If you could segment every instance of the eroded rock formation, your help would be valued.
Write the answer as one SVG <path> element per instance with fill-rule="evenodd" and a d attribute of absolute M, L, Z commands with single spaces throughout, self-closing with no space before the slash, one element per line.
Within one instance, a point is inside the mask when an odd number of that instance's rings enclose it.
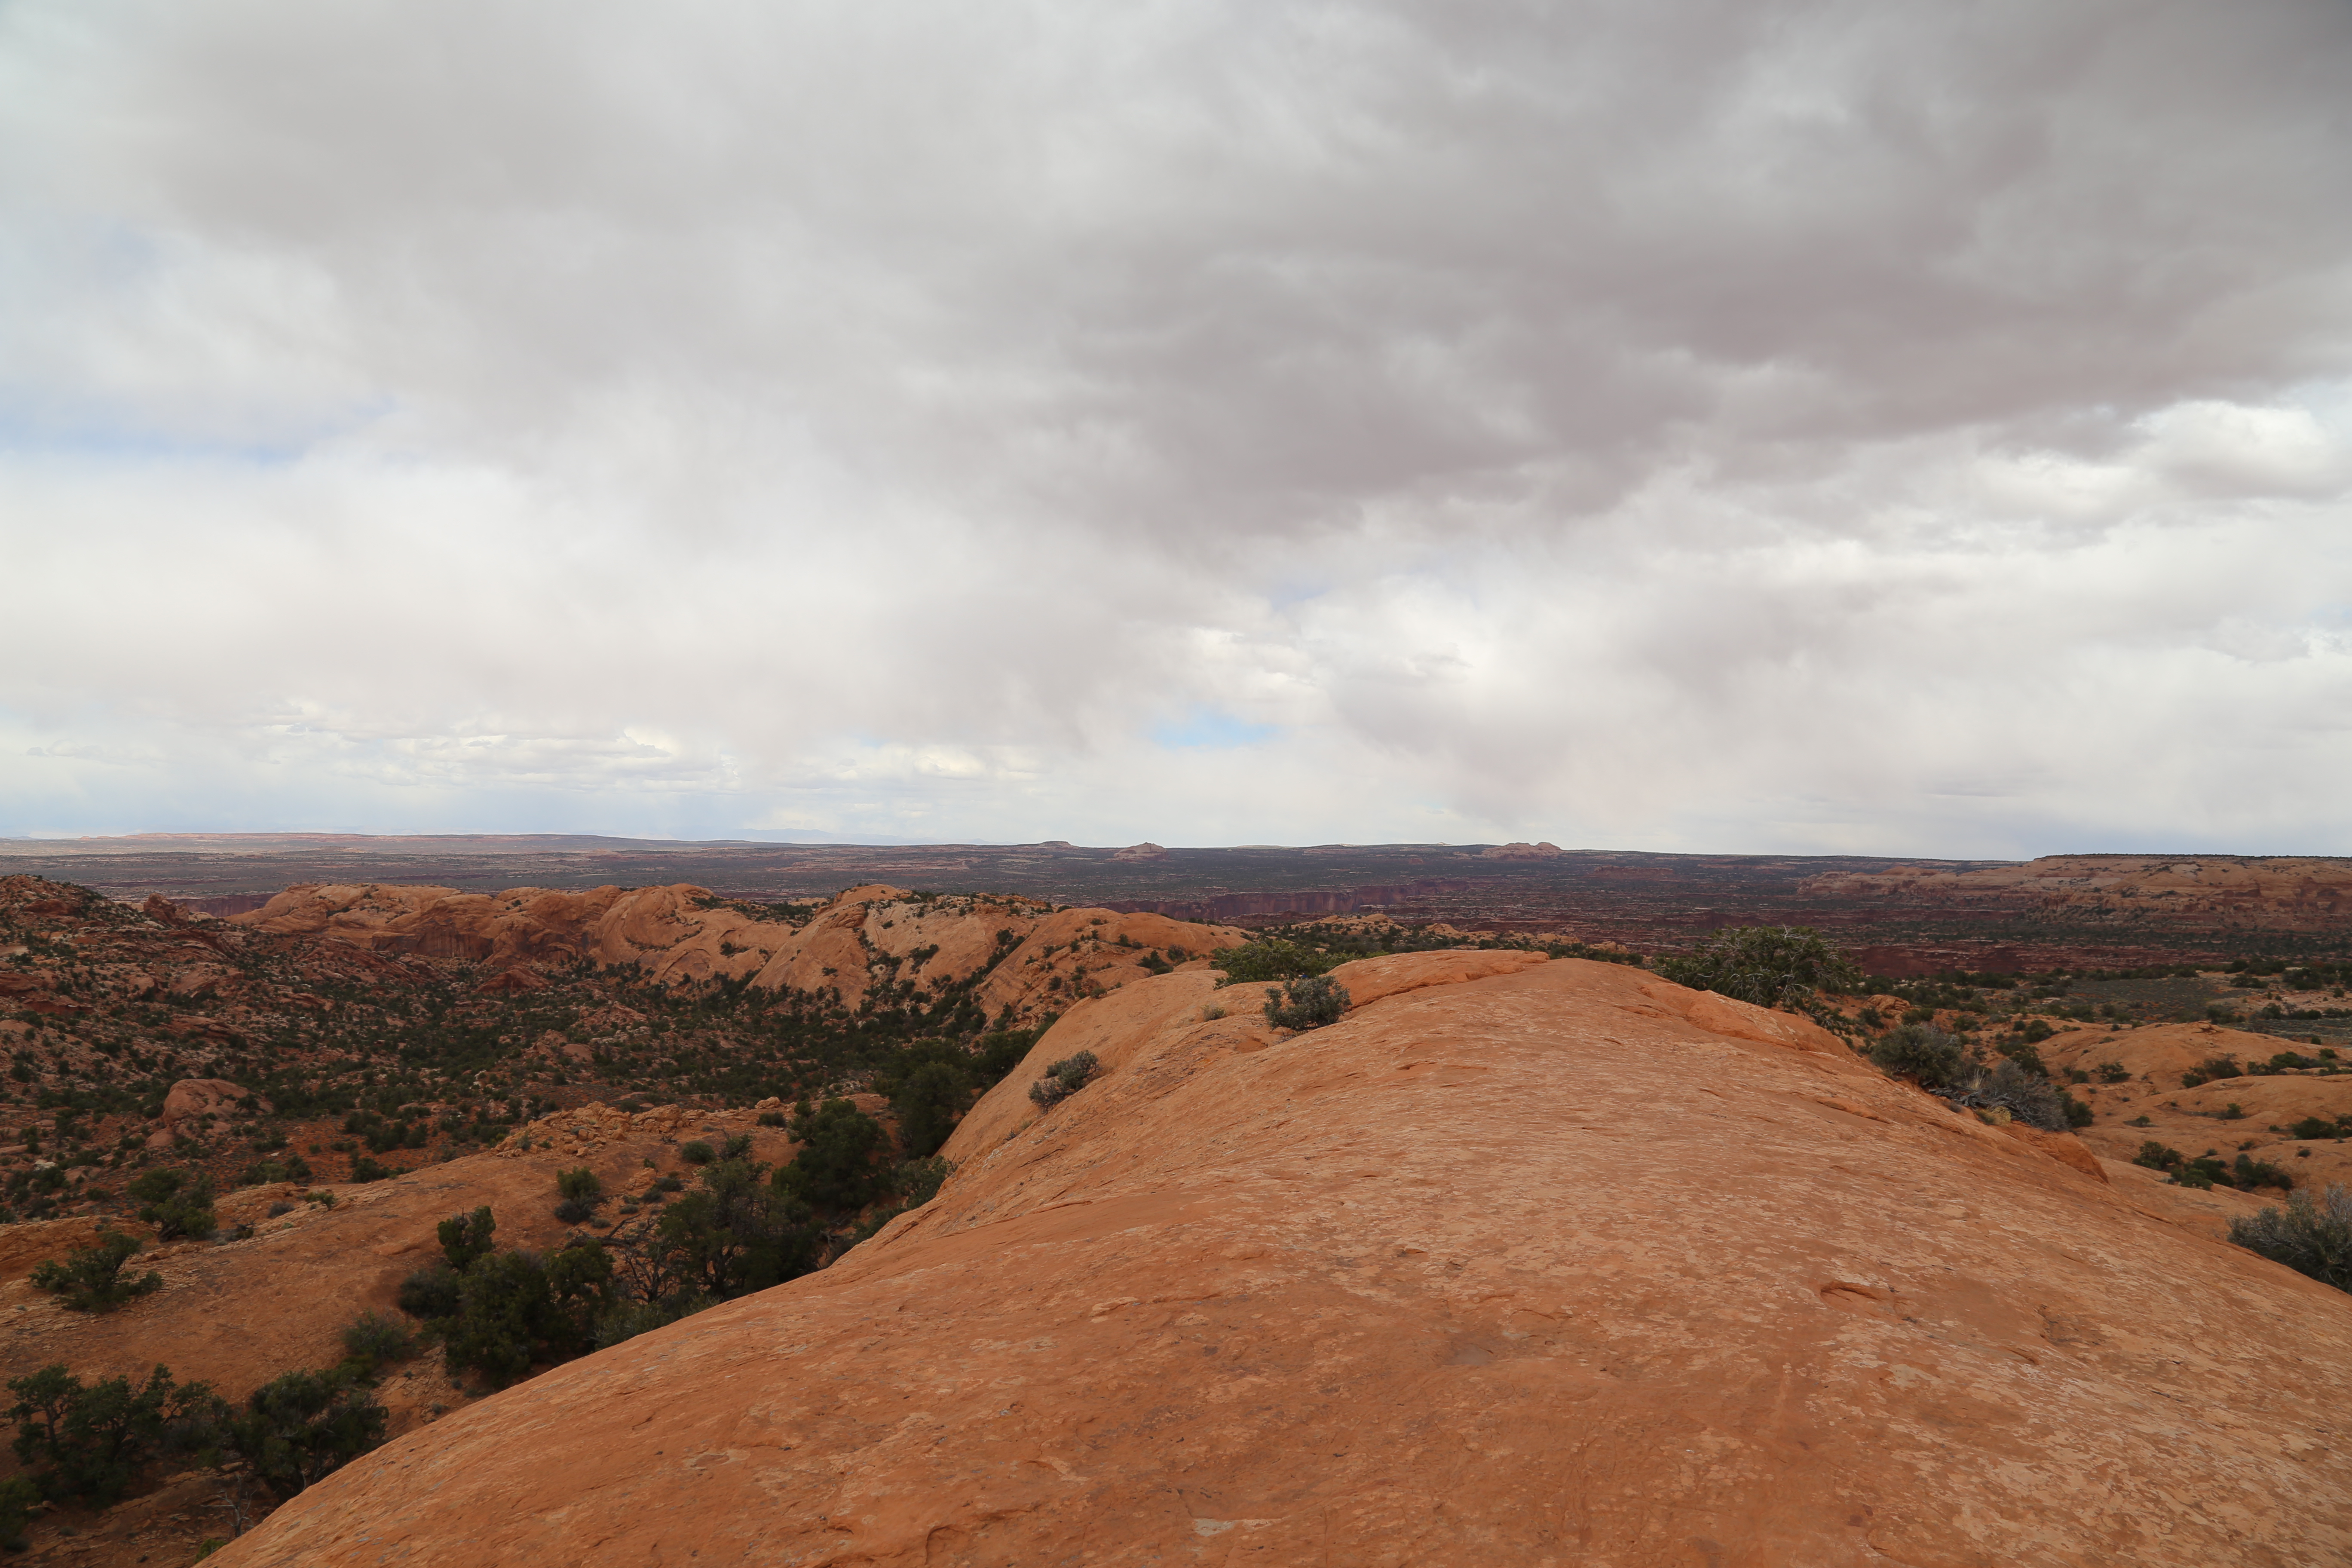
<path fill-rule="evenodd" d="M 533 985 L 533 972 L 581 963 L 635 966 L 664 984 L 724 979 L 814 993 L 831 991 L 854 1009 L 885 981 L 925 987 L 987 973 L 979 996 L 992 1017 L 1009 1007 L 1015 1017 L 1051 1010 L 1246 940 L 1242 931 L 1143 913 L 1055 907 L 1020 899 L 967 895 L 932 897 L 879 884 L 853 888 L 814 909 L 782 912 L 720 900 L 694 885 L 571 891 L 525 888 L 482 895 L 434 887 L 316 884 L 292 888 L 230 924 L 275 935 L 324 938 L 384 952 L 473 961 L 492 973 L 484 984 L 511 990 Z"/>
<path fill-rule="evenodd" d="M 1195 971 L 1139 980 L 1074 1009 L 962 1123 L 946 1152 L 961 1165 L 940 1195 L 829 1269 L 576 1362 L 414 1433 L 311 1489 L 220 1556 L 223 1564 L 679 1563 L 811 1564 L 1124 1563 L 1994 1565 L 2306 1563 L 2343 1560 L 2352 1542 L 2338 1412 L 2352 1384 L 2352 1304 L 2340 1293 L 2137 1207 L 2124 1189 L 1877 1074 L 1813 1026 L 1620 967 L 1508 954 L 1428 953 L 1368 961 L 1337 972 L 1361 1005 L 1335 1026 L 1286 1038 L 1256 1015 L 1256 993 Z M 1047 1063 L 1083 1047 L 1103 1064 L 1098 1080 L 1046 1113 L 1024 1091 Z"/>

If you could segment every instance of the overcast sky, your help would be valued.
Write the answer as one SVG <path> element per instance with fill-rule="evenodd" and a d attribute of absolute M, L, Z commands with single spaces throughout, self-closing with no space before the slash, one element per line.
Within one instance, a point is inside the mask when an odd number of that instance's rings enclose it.
<path fill-rule="evenodd" d="M 2071 848 L 2352 849 L 2352 4 L 2267 0 L 1161 3 L 0 0 L 0 834 L 262 828 L 730 833 L 1180 844 L 1547 838 L 1569 847 L 2018 856 Z"/>

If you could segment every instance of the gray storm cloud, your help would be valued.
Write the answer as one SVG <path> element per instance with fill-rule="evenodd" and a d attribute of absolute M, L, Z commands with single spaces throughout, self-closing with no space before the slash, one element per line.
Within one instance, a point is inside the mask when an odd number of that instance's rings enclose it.
<path fill-rule="evenodd" d="M 911 836 L 1192 842 L 1518 837 L 1634 847 L 1990 853 L 2153 845 L 2352 850 L 2336 800 L 2352 750 L 2352 140 L 2342 108 L 2352 16 L 2340 4 L 961 5 L 12 3 L 0 6 L 1 831 L 343 826 L 703 833 L 764 826 Z"/>

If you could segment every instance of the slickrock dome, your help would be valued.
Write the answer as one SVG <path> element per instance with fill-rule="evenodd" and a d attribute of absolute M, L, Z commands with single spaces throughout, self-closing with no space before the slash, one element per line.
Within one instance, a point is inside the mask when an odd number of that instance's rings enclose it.
<path fill-rule="evenodd" d="M 1075 1009 L 963 1124 L 947 1152 L 961 1165 L 940 1196 L 829 1269 L 576 1362 L 414 1433 L 326 1479 L 219 1556 L 224 1564 L 1036 1564 L 1057 1563 L 1906 1565 L 1909 1568 L 2323 1563 L 2352 1552 L 2342 1425 L 2352 1373 L 2352 1299 L 2136 1207 L 2070 1141 L 2014 1139 L 1880 1076 L 1812 1026 L 1607 964 L 1439 952 L 1363 962 L 1338 973 L 1363 1005 L 1330 1028 L 1279 1037 L 1255 1015 L 1256 991 L 1192 972 L 1143 980 Z M 1024 1097 L 1045 1065 L 1083 1046 L 1105 1064 L 1098 1080 L 1042 1115 Z"/>

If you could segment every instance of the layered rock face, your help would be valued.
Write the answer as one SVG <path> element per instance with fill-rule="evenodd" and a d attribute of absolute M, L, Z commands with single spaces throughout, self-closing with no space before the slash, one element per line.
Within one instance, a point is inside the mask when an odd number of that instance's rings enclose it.
<path fill-rule="evenodd" d="M 1255 992 L 1189 973 L 1139 981 L 1072 1011 L 957 1131 L 946 1189 L 830 1269 L 570 1364 L 402 1439 L 309 1490 L 219 1557 L 225 1564 L 686 1563 L 789 1564 L 1274 1563 L 2093 1565 L 2326 1563 L 2352 1551 L 2340 1410 L 2352 1386 L 2352 1300 L 2256 1257 L 2143 1213 L 2096 1176 L 1883 1078 L 1811 1026 L 1616 967 L 1505 954 L 1430 953 L 1367 961 L 1338 972 L 1362 1005 L 1328 1029 L 1279 1037 L 1255 1014 Z M 1105 1064 L 1097 1081 L 1041 1115 L 1024 1090 L 1048 1062 L 1083 1046 Z"/>
<path fill-rule="evenodd" d="M 2206 922 L 2231 919 L 2269 929 L 2336 928 L 2352 906 L 2352 860 L 2323 858 L 2175 857 L 2075 855 L 2045 857 L 2020 865 L 1959 871 L 1901 865 L 1874 873 L 1839 871 L 1801 879 L 1797 886 L 1805 894 L 1945 906 L 1991 905 L 2084 915 Z"/>
<path fill-rule="evenodd" d="M 1015 1017 L 1052 1010 L 1154 973 L 1145 960 L 1185 962 L 1244 942 L 1246 932 L 1149 914 L 1055 908 L 1022 899 L 977 896 L 924 897 L 880 884 L 851 888 L 794 923 L 756 908 L 722 900 L 692 885 L 573 891 L 523 888 L 481 895 L 436 887 L 314 884 L 292 888 L 229 923 L 276 935 L 325 938 L 385 952 L 474 961 L 495 972 L 491 984 L 529 985 L 530 971 L 582 963 L 635 966 L 661 984 L 742 979 L 761 987 L 834 993 L 854 1009 L 881 983 L 904 983 L 920 987 L 988 973 L 979 998 L 992 1016 L 1009 1007 Z"/>

